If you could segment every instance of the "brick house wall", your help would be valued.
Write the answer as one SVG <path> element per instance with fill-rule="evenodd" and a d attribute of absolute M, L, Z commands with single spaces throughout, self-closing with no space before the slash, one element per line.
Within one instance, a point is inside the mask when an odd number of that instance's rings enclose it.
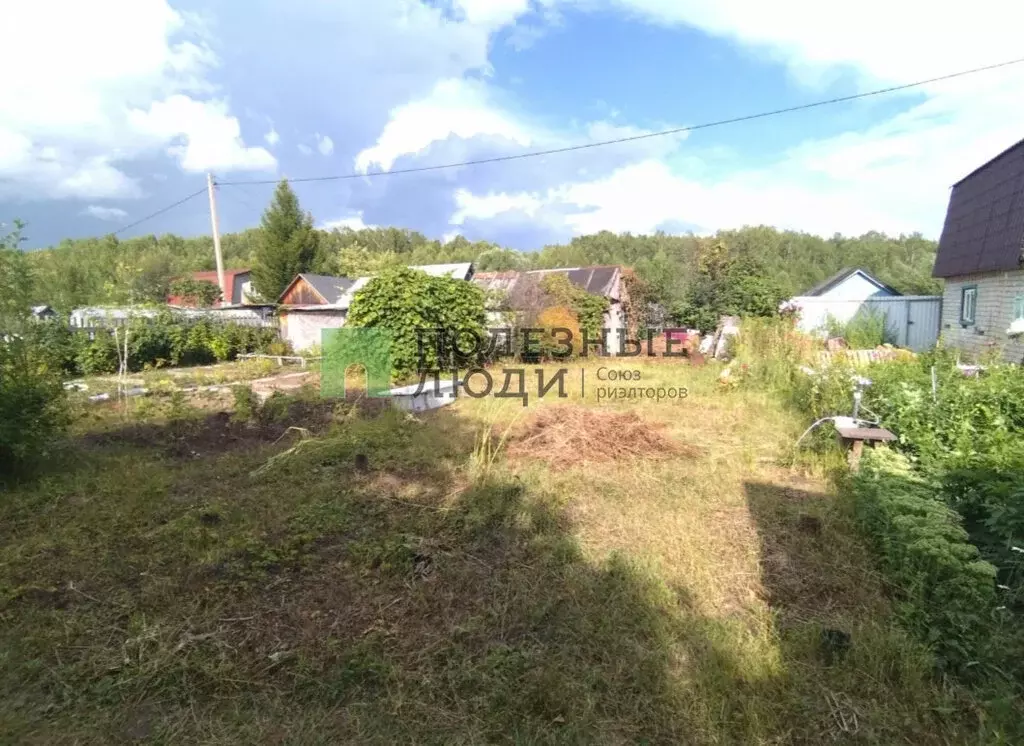
<path fill-rule="evenodd" d="M 962 350 L 966 359 L 973 359 L 994 348 L 1000 351 L 1004 360 L 1017 363 L 1024 363 L 1024 341 L 1008 339 L 1005 332 L 1014 319 L 1015 301 L 1024 294 L 1024 270 L 979 273 L 946 278 L 943 300 L 941 326 L 941 337 L 944 345 Z M 975 321 L 973 325 L 961 325 L 961 301 L 963 287 L 977 287 Z"/>

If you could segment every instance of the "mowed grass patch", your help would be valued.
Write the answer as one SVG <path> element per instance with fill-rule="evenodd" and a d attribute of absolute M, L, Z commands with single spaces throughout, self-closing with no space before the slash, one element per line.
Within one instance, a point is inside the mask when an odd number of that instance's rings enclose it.
<path fill-rule="evenodd" d="M 976 729 L 961 701 L 932 682 L 927 656 L 892 627 L 881 586 L 834 498 L 818 477 L 778 466 L 797 425 L 757 396 L 721 389 L 713 373 L 661 365 L 649 374 L 690 387 L 691 395 L 681 404 L 597 402 L 594 393 L 548 404 L 592 409 L 599 415 L 631 413 L 681 449 L 658 460 L 624 447 L 578 465 L 504 456 L 512 431 L 536 414 L 503 400 L 468 401 L 418 417 L 342 405 L 308 435 L 270 431 L 229 448 L 170 450 L 158 439 L 85 438 L 69 445 L 66 467 L 4 496 L 0 505 L 3 668 L 0 672 L 0 741 L 26 743 L 822 743 L 943 743 L 967 739 Z M 167 434 L 188 439 L 188 427 Z"/>

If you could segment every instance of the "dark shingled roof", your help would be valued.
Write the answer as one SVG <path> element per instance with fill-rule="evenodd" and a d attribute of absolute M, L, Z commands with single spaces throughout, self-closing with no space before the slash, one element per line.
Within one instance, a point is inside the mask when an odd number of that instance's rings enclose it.
<path fill-rule="evenodd" d="M 333 304 L 337 303 L 346 290 L 354 284 L 353 280 L 346 277 L 309 274 L 303 274 L 299 275 L 325 299 L 328 304 Z"/>
<path fill-rule="evenodd" d="M 932 276 L 943 278 L 985 272 L 1021 269 L 1024 246 L 1024 139 L 970 173 L 953 186 Z"/>
<path fill-rule="evenodd" d="M 838 273 L 824 280 L 810 289 L 800 295 L 806 297 L 810 297 L 822 295 L 826 292 L 858 272 L 860 272 L 870 280 L 881 288 L 895 295 L 902 295 L 900 292 L 882 282 L 866 271 L 855 268 L 845 268 Z"/>

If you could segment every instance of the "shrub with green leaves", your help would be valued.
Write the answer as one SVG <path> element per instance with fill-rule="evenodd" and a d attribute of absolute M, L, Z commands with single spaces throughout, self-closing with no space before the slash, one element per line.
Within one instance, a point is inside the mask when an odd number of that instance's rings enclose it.
<path fill-rule="evenodd" d="M 165 312 L 152 319 L 135 319 L 128 328 L 128 369 L 132 371 L 169 366 L 201 365 L 231 360 L 243 353 L 266 352 L 277 339 L 276 330 L 230 323 L 220 324 L 204 319 L 188 322 Z M 64 375 L 96 375 L 114 373 L 118 368 L 118 351 L 114 333 L 101 329 L 90 332 L 70 330 L 61 324 L 38 324 L 33 334 L 39 339 L 37 346 L 51 369 L 60 369 Z M 125 330 L 122 326 L 118 331 L 117 338 L 123 346 Z"/>
<path fill-rule="evenodd" d="M 443 330 L 448 334 L 458 334 L 464 338 L 464 346 L 468 349 L 467 339 L 474 334 L 481 340 L 486 340 L 486 320 L 483 291 L 472 283 L 447 277 L 434 277 L 422 271 L 403 267 L 384 271 L 356 293 L 348 313 L 347 324 L 357 327 L 375 327 L 387 330 L 392 338 L 391 355 L 393 373 L 398 378 L 409 378 L 419 371 L 422 362 L 423 369 L 447 369 L 460 361 L 440 360 L 434 340 L 434 330 Z"/>
<path fill-rule="evenodd" d="M 898 437 L 901 449 L 918 458 L 926 469 L 952 468 L 978 455 L 998 453 L 1019 443 L 1024 432 L 1024 369 L 1017 365 L 998 364 L 990 365 L 983 376 L 966 377 L 947 357 L 923 356 L 916 360 L 896 361 L 872 366 L 867 373 L 873 383 L 865 396 L 868 404 Z M 932 366 L 935 370 L 935 387 L 933 393 Z"/>
<path fill-rule="evenodd" d="M 60 375 L 74 375 L 77 371 L 77 359 L 78 347 L 74 333 L 67 324 L 60 320 L 55 319 L 43 322 L 25 324 L 23 334 L 37 362 L 42 363 L 50 372 Z"/>
<path fill-rule="evenodd" d="M 852 480 L 856 518 L 878 553 L 883 570 L 896 590 L 898 612 L 904 623 L 912 632 L 932 646 L 941 664 L 958 669 L 975 659 L 991 628 L 990 621 L 995 602 L 995 567 L 981 559 L 977 548 L 971 544 L 957 514 L 937 496 L 937 486 L 921 477 L 913 468 L 906 456 L 885 448 L 878 448 L 865 454 L 859 471 Z"/>
<path fill-rule="evenodd" d="M 840 321 L 830 314 L 826 317 L 825 330 L 829 337 L 841 337 L 854 349 L 872 349 L 886 343 L 893 343 L 892 335 L 888 332 L 885 314 L 872 309 L 867 309 L 859 312 L 852 318 L 844 322 Z"/>
<path fill-rule="evenodd" d="M 677 325 L 698 329 L 705 333 L 715 330 L 722 315 L 746 317 L 773 317 L 778 315 L 780 305 L 787 295 L 758 262 L 748 257 L 732 258 L 723 248 L 717 247 L 701 258 L 697 275 L 692 278 L 682 300 L 673 308 L 672 315 Z"/>
<path fill-rule="evenodd" d="M 6 476 L 16 472 L 45 456 L 47 445 L 67 422 L 66 400 L 58 375 L 36 360 L 29 342 L 19 337 L 12 337 L 6 340 L 0 339 L 0 481 Z"/>
<path fill-rule="evenodd" d="M 587 333 L 591 338 L 597 339 L 604 324 L 604 318 L 609 306 L 609 300 L 603 296 L 590 293 L 575 285 L 563 273 L 553 273 L 544 277 L 540 283 L 543 291 L 553 299 L 553 305 L 568 308 L 573 312 L 578 320 L 579 331 Z M 574 351 L 582 352 L 582 339 L 574 340 Z"/>

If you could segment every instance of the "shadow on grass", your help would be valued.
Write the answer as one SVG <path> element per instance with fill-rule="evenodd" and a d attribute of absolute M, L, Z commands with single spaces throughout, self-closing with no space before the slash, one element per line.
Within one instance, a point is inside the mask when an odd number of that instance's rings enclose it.
<path fill-rule="evenodd" d="M 915 743 L 944 743 L 965 729 L 968 736 L 977 737 L 969 706 L 935 681 L 932 655 L 898 627 L 887 597 L 885 584 L 874 570 L 876 560 L 862 542 L 839 496 L 773 483 L 748 482 L 746 486 L 748 508 L 758 530 L 763 589 L 777 625 L 780 651 L 790 687 L 801 703 L 803 722 L 794 723 L 793 733 L 810 742 L 817 739 L 886 744 L 907 739 Z"/>
<path fill-rule="evenodd" d="M 781 661 L 771 643 L 752 653 L 739 643 L 754 637 L 739 624 L 701 617 L 684 588 L 669 587 L 655 571 L 621 554 L 595 565 L 581 553 L 562 496 L 532 491 L 514 477 L 496 472 L 468 477 L 478 433 L 463 417 L 446 409 L 418 419 L 389 411 L 374 417 L 344 417 L 325 435 L 275 452 L 234 450 L 209 459 L 147 462 L 128 474 L 110 471 L 131 462 L 98 446 L 92 482 L 45 483 L 47 506 L 9 526 L 0 560 L 3 607 L 0 740 L 24 743 L 196 742 L 219 743 L 784 743 L 893 734 L 881 726 L 846 732 L 827 728 L 857 686 L 858 634 L 850 654 L 821 674 L 804 636 L 782 634 Z M 754 484 L 748 494 L 767 552 L 799 556 L 774 517 L 779 497 Z M 898 678 L 863 696 L 886 698 L 904 682 Z M 838 705 L 822 704 L 826 684 L 838 689 Z M 190 484 L 186 500 L 177 488 Z"/>

